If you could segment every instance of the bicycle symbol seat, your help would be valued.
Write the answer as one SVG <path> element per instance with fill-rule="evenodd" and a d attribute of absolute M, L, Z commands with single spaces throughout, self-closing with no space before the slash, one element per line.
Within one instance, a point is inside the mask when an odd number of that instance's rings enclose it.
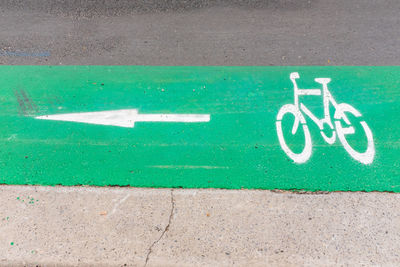
<path fill-rule="evenodd" d="M 306 115 L 319 127 L 321 135 L 326 142 L 331 145 L 336 141 L 337 136 L 347 152 L 356 160 L 364 164 L 370 164 L 374 161 L 375 150 L 372 132 L 365 121 L 359 121 L 364 131 L 368 143 L 366 151 L 360 152 L 351 147 L 346 139 L 346 135 L 355 134 L 355 129 L 345 113 L 349 113 L 356 117 L 362 117 L 361 113 L 349 104 L 345 103 L 338 104 L 333 97 L 328 89 L 328 83 L 332 80 L 329 78 L 316 78 L 315 81 L 322 85 L 322 93 L 320 89 L 299 89 L 295 80 L 301 77 L 297 72 L 292 72 L 290 78 L 294 87 L 294 104 L 287 104 L 281 107 L 277 115 L 276 124 L 277 133 L 280 144 L 287 156 L 297 163 L 306 163 L 311 156 L 312 150 L 312 142 L 306 119 L 304 115 Z M 305 140 L 305 146 L 301 153 L 294 153 L 289 147 L 284 138 L 282 127 L 282 121 L 285 115 L 290 113 L 294 116 L 294 123 L 291 132 L 294 136 L 299 128 L 303 129 Z M 323 97 L 324 118 L 318 119 L 303 103 L 299 103 L 299 96 L 304 95 L 321 95 L 321 92 Z M 328 137 L 323 131 L 325 125 L 328 125 L 332 132 L 332 136 Z M 333 124 L 329 109 L 330 103 L 335 108 Z M 343 127 L 341 121 L 346 122 Z M 302 127 L 298 127 L 301 123 Z"/>

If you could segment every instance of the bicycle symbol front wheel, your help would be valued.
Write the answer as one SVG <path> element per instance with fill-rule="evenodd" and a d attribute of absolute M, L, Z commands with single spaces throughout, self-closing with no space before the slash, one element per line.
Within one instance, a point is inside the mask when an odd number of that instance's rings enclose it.
<path fill-rule="evenodd" d="M 300 111 L 295 105 L 291 104 L 286 105 L 282 106 L 278 113 L 277 117 L 276 126 L 278 138 L 281 146 L 283 150 L 294 162 L 299 163 L 304 163 L 310 158 L 312 150 L 312 145 L 311 136 L 307 125 L 304 117 Z M 292 114 L 295 117 L 294 124 L 292 128 L 292 134 L 296 134 L 297 130 L 300 128 L 299 125 L 301 123 L 304 134 L 305 140 L 305 144 L 304 148 L 301 153 L 296 153 L 291 150 L 285 140 L 282 129 L 282 121 L 283 117 L 288 114 Z"/>
<path fill-rule="evenodd" d="M 334 116 L 335 120 L 335 126 L 338 137 L 347 152 L 356 160 L 364 164 L 372 164 L 375 154 L 375 150 L 372 132 L 369 127 L 365 121 L 361 121 L 360 123 L 364 131 L 365 135 L 367 139 L 367 147 L 366 151 L 362 152 L 358 152 L 353 148 L 351 146 L 346 139 L 346 135 L 355 133 L 354 127 L 350 121 L 344 123 L 348 124 L 348 127 L 343 127 L 340 120 L 345 118 L 344 112 L 350 113 L 356 117 L 362 117 L 361 113 L 356 110 L 355 108 L 350 105 L 345 103 L 340 103 L 337 108 Z"/>

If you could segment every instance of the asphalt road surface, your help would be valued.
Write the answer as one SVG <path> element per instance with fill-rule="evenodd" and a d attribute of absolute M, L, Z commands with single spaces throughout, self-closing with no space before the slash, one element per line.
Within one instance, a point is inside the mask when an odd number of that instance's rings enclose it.
<path fill-rule="evenodd" d="M 400 265 L 400 200 L 398 194 L 382 193 L 343 192 L 312 194 L 250 190 L 190 190 L 78 187 L 4 186 L 0 186 L 0 265 L 135 265 L 141 266 L 196 265 L 236 265 L 240 266 L 291 265 Z M 223 1 L 34 1 L 6 1 L 0 1 L 0 64 L 81 65 L 280 65 L 398 65 L 400 58 L 400 1 L 328 0 Z"/>

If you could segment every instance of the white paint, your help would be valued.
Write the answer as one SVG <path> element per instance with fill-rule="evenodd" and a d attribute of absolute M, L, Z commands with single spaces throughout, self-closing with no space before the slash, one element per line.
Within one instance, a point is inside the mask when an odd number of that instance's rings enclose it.
<path fill-rule="evenodd" d="M 276 124 L 278 139 L 283 150 L 295 163 L 304 163 L 308 161 L 311 156 L 312 150 L 312 145 L 311 136 L 308 129 L 307 122 L 303 114 L 307 115 L 319 128 L 323 139 L 329 144 L 335 143 L 337 136 L 348 153 L 356 160 L 364 164 L 372 164 L 375 154 L 375 149 L 372 132 L 365 121 L 361 121 L 360 123 L 365 133 L 368 143 L 366 151 L 359 152 L 352 148 L 344 136 L 355 133 L 354 128 L 345 113 L 346 112 L 350 113 L 356 117 L 362 117 L 361 113 L 349 104 L 344 103 L 338 104 L 329 91 L 327 85 L 332 80 L 329 78 L 317 78 L 314 80 L 322 85 L 322 93 L 320 89 L 299 89 L 295 80 L 301 77 L 297 72 L 290 73 L 290 79 L 294 86 L 294 104 L 285 104 L 278 112 Z M 293 135 L 296 134 L 299 125 L 301 122 L 305 138 L 305 146 L 301 153 L 294 153 L 288 146 L 285 141 L 283 134 L 281 121 L 285 115 L 291 113 L 295 118 L 294 124 L 291 131 Z M 324 118 L 318 119 L 303 103 L 299 103 L 299 96 L 304 95 L 308 96 L 313 95 L 317 96 L 323 94 Z M 334 116 L 335 121 L 333 125 L 329 109 L 331 103 L 336 110 Z M 329 137 L 322 131 L 327 124 L 332 131 L 332 135 Z M 343 127 L 341 123 L 342 119 L 349 127 Z"/>
<path fill-rule="evenodd" d="M 11 136 L 6 139 L 9 141 L 16 139 L 17 135 L 18 134 L 12 134 Z"/>
<path fill-rule="evenodd" d="M 131 196 L 131 194 L 129 193 L 127 194 L 116 203 L 113 208 L 109 215 L 110 215 L 114 214 L 117 210 L 117 208 Z"/>
<path fill-rule="evenodd" d="M 133 128 L 136 121 L 137 122 L 182 122 L 186 123 L 201 122 L 210 122 L 210 114 L 139 114 L 137 109 L 122 109 L 120 110 L 116 110 L 92 112 L 74 113 L 39 116 L 34 118 L 45 120 L 66 121 L 93 124 L 126 127 Z"/>
<path fill-rule="evenodd" d="M 297 163 L 303 163 L 307 161 L 310 157 L 312 152 L 312 147 L 311 136 L 307 125 L 304 116 L 300 112 L 296 106 L 292 104 L 287 104 L 282 107 L 279 111 L 277 118 L 276 125 L 278 134 L 278 138 L 282 148 L 289 157 Z M 302 124 L 303 131 L 305 136 L 305 146 L 302 152 L 298 154 L 292 152 L 286 143 L 283 136 L 281 121 L 283 117 L 286 113 L 291 113 L 294 115 L 295 119 L 294 127 L 297 127 L 292 129 L 292 134 L 296 133 L 298 128 L 299 122 Z"/>
<path fill-rule="evenodd" d="M 335 122 L 336 129 L 339 139 L 345 148 L 348 153 L 355 159 L 359 161 L 364 164 L 371 164 L 373 161 L 375 153 L 375 150 L 372 133 L 369 127 L 364 120 L 360 122 L 360 123 L 363 128 L 365 133 L 367 137 L 368 143 L 367 149 L 365 152 L 361 153 L 353 149 L 348 143 L 344 135 L 351 134 L 355 133 L 354 127 L 349 123 L 349 127 L 344 128 L 341 124 L 340 119 L 344 116 L 344 112 L 348 112 L 352 114 L 357 117 L 363 116 L 354 108 L 346 103 L 341 103 L 343 104 L 339 104 L 339 109 L 335 113 L 334 119 L 338 119 Z"/>

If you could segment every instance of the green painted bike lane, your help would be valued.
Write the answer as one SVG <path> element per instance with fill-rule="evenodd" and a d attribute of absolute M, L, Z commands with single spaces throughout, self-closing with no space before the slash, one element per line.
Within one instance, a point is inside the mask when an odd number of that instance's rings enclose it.
<path fill-rule="evenodd" d="M 0 183 L 8 184 L 73 185 L 111 185 L 147 187 L 296 189 L 311 190 L 330 190 L 400 191 L 400 67 L 197 67 L 115 66 L 0 66 Z M 298 100 L 295 102 L 294 83 L 298 86 Z M 314 78 L 331 78 L 317 83 Z M 309 92 L 303 89 L 318 89 Z"/>

